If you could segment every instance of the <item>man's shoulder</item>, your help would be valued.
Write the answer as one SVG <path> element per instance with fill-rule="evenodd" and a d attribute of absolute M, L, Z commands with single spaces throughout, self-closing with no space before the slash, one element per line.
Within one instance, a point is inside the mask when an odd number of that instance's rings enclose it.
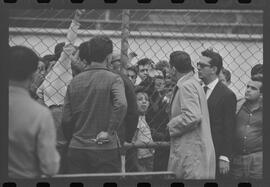
<path fill-rule="evenodd" d="M 200 84 L 198 80 L 193 76 L 192 76 L 187 79 L 182 81 L 182 84 L 181 82 L 180 87 L 192 87 L 190 86 L 195 87 L 200 86 Z"/>
<path fill-rule="evenodd" d="M 236 98 L 236 96 L 234 92 L 220 81 L 219 81 L 216 86 L 218 87 L 218 90 L 219 88 L 221 92 L 219 93 L 222 93 L 223 96 L 234 97 Z"/>
<path fill-rule="evenodd" d="M 36 101 L 32 99 L 32 106 L 35 111 L 35 112 L 40 113 L 46 114 L 50 113 L 49 109 L 45 106 Z"/>

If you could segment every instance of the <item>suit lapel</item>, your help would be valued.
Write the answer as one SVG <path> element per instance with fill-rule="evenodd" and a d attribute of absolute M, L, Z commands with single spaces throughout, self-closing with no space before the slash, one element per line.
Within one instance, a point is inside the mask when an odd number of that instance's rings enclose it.
<path fill-rule="evenodd" d="M 223 84 L 219 81 L 216 85 L 214 89 L 208 99 L 208 105 L 211 106 L 215 105 L 216 104 L 218 100 L 220 95 L 222 94 L 221 91 L 221 84 Z"/>

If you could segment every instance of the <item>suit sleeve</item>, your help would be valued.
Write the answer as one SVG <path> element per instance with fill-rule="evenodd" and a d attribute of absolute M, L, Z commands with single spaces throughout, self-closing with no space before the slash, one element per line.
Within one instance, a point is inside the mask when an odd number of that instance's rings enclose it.
<path fill-rule="evenodd" d="M 196 128 L 201 122 L 202 118 L 202 114 L 199 100 L 199 96 L 197 91 L 195 87 L 191 84 L 187 84 L 178 89 L 178 95 L 180 102 L 181 106 L 181 110 L 180 115 L 176 116 L 177 117 L 172 118 L 168 124 L 170 136 L 172 137 L 176 136 L 180 136 L 187 132 L 192 130 Z"/>
<path fill-rule="evenodd" d="M 127 83 L 125 89 L 126 96 L 128 108 L 127 107 L 127 112 L 125 118 L 125 126 L 126 124 L 125 131 L 125 139 L 127 142 L 131 142 L 132 138 L 134 135 L 137 128 L 138 120 L 139 116 L 137 111 L 137 107 L 136 96 L 133 86 L 131 82 L 127 82 L 130 80 L 126 80 Z"/>
<path fill-rule="evenodd" d="M 122 124 L 124 118 L 126 114 L 127 108 L 127 104 L 124 85 L 122 78 L 119 76 L 117 76 L 114 81 L 111 88 L 112 102 L 113 111 L 111 117 L 109 121 L 109 125 L 107 131 L 108 132 L 111 134 L 119 128 L 120 124 Z"/>
<path fill-rule="evenodd" d="M 227 94 L 224 98 L 223 109 L 224 114 L 223 123 L 223 132 L 225 132 L 221 134 L 223 142 L 222 143 L 223 147 L 221 150 L 220 156 L 221 155 L 230 158 L 232 154 L 233 137 L 233 133 L 235 128 L 236 118 L 236 97 L 234 93 L 229 93 L 231 94 Z"/>
<path fill-rule="evenodd" d="M 73 133 L 74 125 L 76 124 L 72 123 L 72 113 L 70 101 L 70 96 L 69 94 L 70 88 L 68 85 L 66 95 L 64 99 L 64 104 L 63 108 L 62 121 L 61 125 L 62 127 L 64 137 L 68 140 L 66 141 L 70 141 L 71 138 Z"/>

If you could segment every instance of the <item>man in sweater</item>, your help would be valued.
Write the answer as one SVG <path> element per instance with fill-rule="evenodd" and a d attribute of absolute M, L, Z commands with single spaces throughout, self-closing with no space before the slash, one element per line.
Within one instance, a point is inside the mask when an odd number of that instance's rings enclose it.
<path fill-rule="evenodd" d="M 69 148 L 67 156 L 69 173 L 105 173 L 120 172 L 121 164 L 119 149 L 119 140 L 117 132 L 126 114 L 127 106 L 124 84 L 120 76 L 112 72 L 107 68 L 107 64 L 111 62 L 113 47 L 112 41 L 106 36 L 96 36 L 88 41 L 89 51 L 89 57 L 87 63 L 90 64 L 87 69 L 76 76 L 68 86 L 64 102 L 62 124 L 64 135 L 69 142 Z"/>

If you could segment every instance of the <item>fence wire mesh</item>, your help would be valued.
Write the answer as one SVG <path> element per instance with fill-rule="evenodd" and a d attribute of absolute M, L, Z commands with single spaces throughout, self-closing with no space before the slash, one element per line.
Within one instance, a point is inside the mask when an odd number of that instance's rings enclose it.
<path fill-rule="evenodd" d="M 246 83 L 250 77 L 251 67 L 259 63 L 263 64 L 263 36 L 262 11 L 242 10 L 129 10 L 128 14 L 123 14 L 123 10 L 87 10 L 77 19 L 81 26 L 77 29 L 72 28 L 71 21 L 75 19 L 73 10 L 55 10 L 51 9 L 35 10 L 10 10 L 10 33 L 9 40 L 10 46 L 17 45 L 26 45 L 37 52 L 46 66 L 46 71 L 40 67 L 39 77 L 31 90 L 35 92 L 45 78 L 49 70 L 56 71 L 51 79 L 45 86 L 52 87 L 56 81 L 58 86 L 51 92 L 51 97 L 43 98 L 45 104 L 50 105 L 48 100 L 54 99 L 54 92 L 58 101 L 59 94 L 64 97 L 66 86 L 72 78 L 72 71 L 66 67 L 62 67 L 62 72 L 54 66 L 57 60 L 52 55 L 56 54 L 55 45 L 72 40 L 75 50 L 71 49 L 63 50 L 68 54 L 66 58 L 74 59 L 76 49 L 80 44 L 95 35 L 101 34 L 110 35 L 114 45 L 114 54 L 126 55 L 122 53 L 137 54 L 128 62 L 134 66 L 140 59 L 149 58 L 154 62 L 153 69 L 159 61 L 168 62 L 170 53 L 177 50 L 183 50 L 190 54 L 194 67 L 202 51 L 210 47 L 223 56 L 223 66 L 231 72 L 231 88 L 239 98 L 243 95 Z M 155 171 L 165 169 L 169 151 L 165 144 L 153 144 L 153 142 L 169 141 L 169 137 L 165 127 L 169 119 L 167 114 L 168 100 L 172 87 L 160 86 L 164 88 L 165 92 L 151 92 L 148 96 L 149 108 L 145 118 L 140 118 L 138 128 L 133 139 L 133 143 L 138 146 L 151 145 L 146 148 L 132 149 L 127 152 L 126 161 L 134 159 L 134 154 L 137 160 L 138 165 L 127 163 L 125 171 L 134 171 L 135 166 L 141 171 L 148 171 L 153 170 L 153 162 L 157 163 Z M 128 51 L 121 49 L 122 40 L 127 40 Z M 156 79 L 151 89 L 155 90 L 155 84 L 160 85 L 167 83 Z M 123 20 L 123 15 L 128 16 Z M 71 39 L 69 34 L 73 32 Z"/>

